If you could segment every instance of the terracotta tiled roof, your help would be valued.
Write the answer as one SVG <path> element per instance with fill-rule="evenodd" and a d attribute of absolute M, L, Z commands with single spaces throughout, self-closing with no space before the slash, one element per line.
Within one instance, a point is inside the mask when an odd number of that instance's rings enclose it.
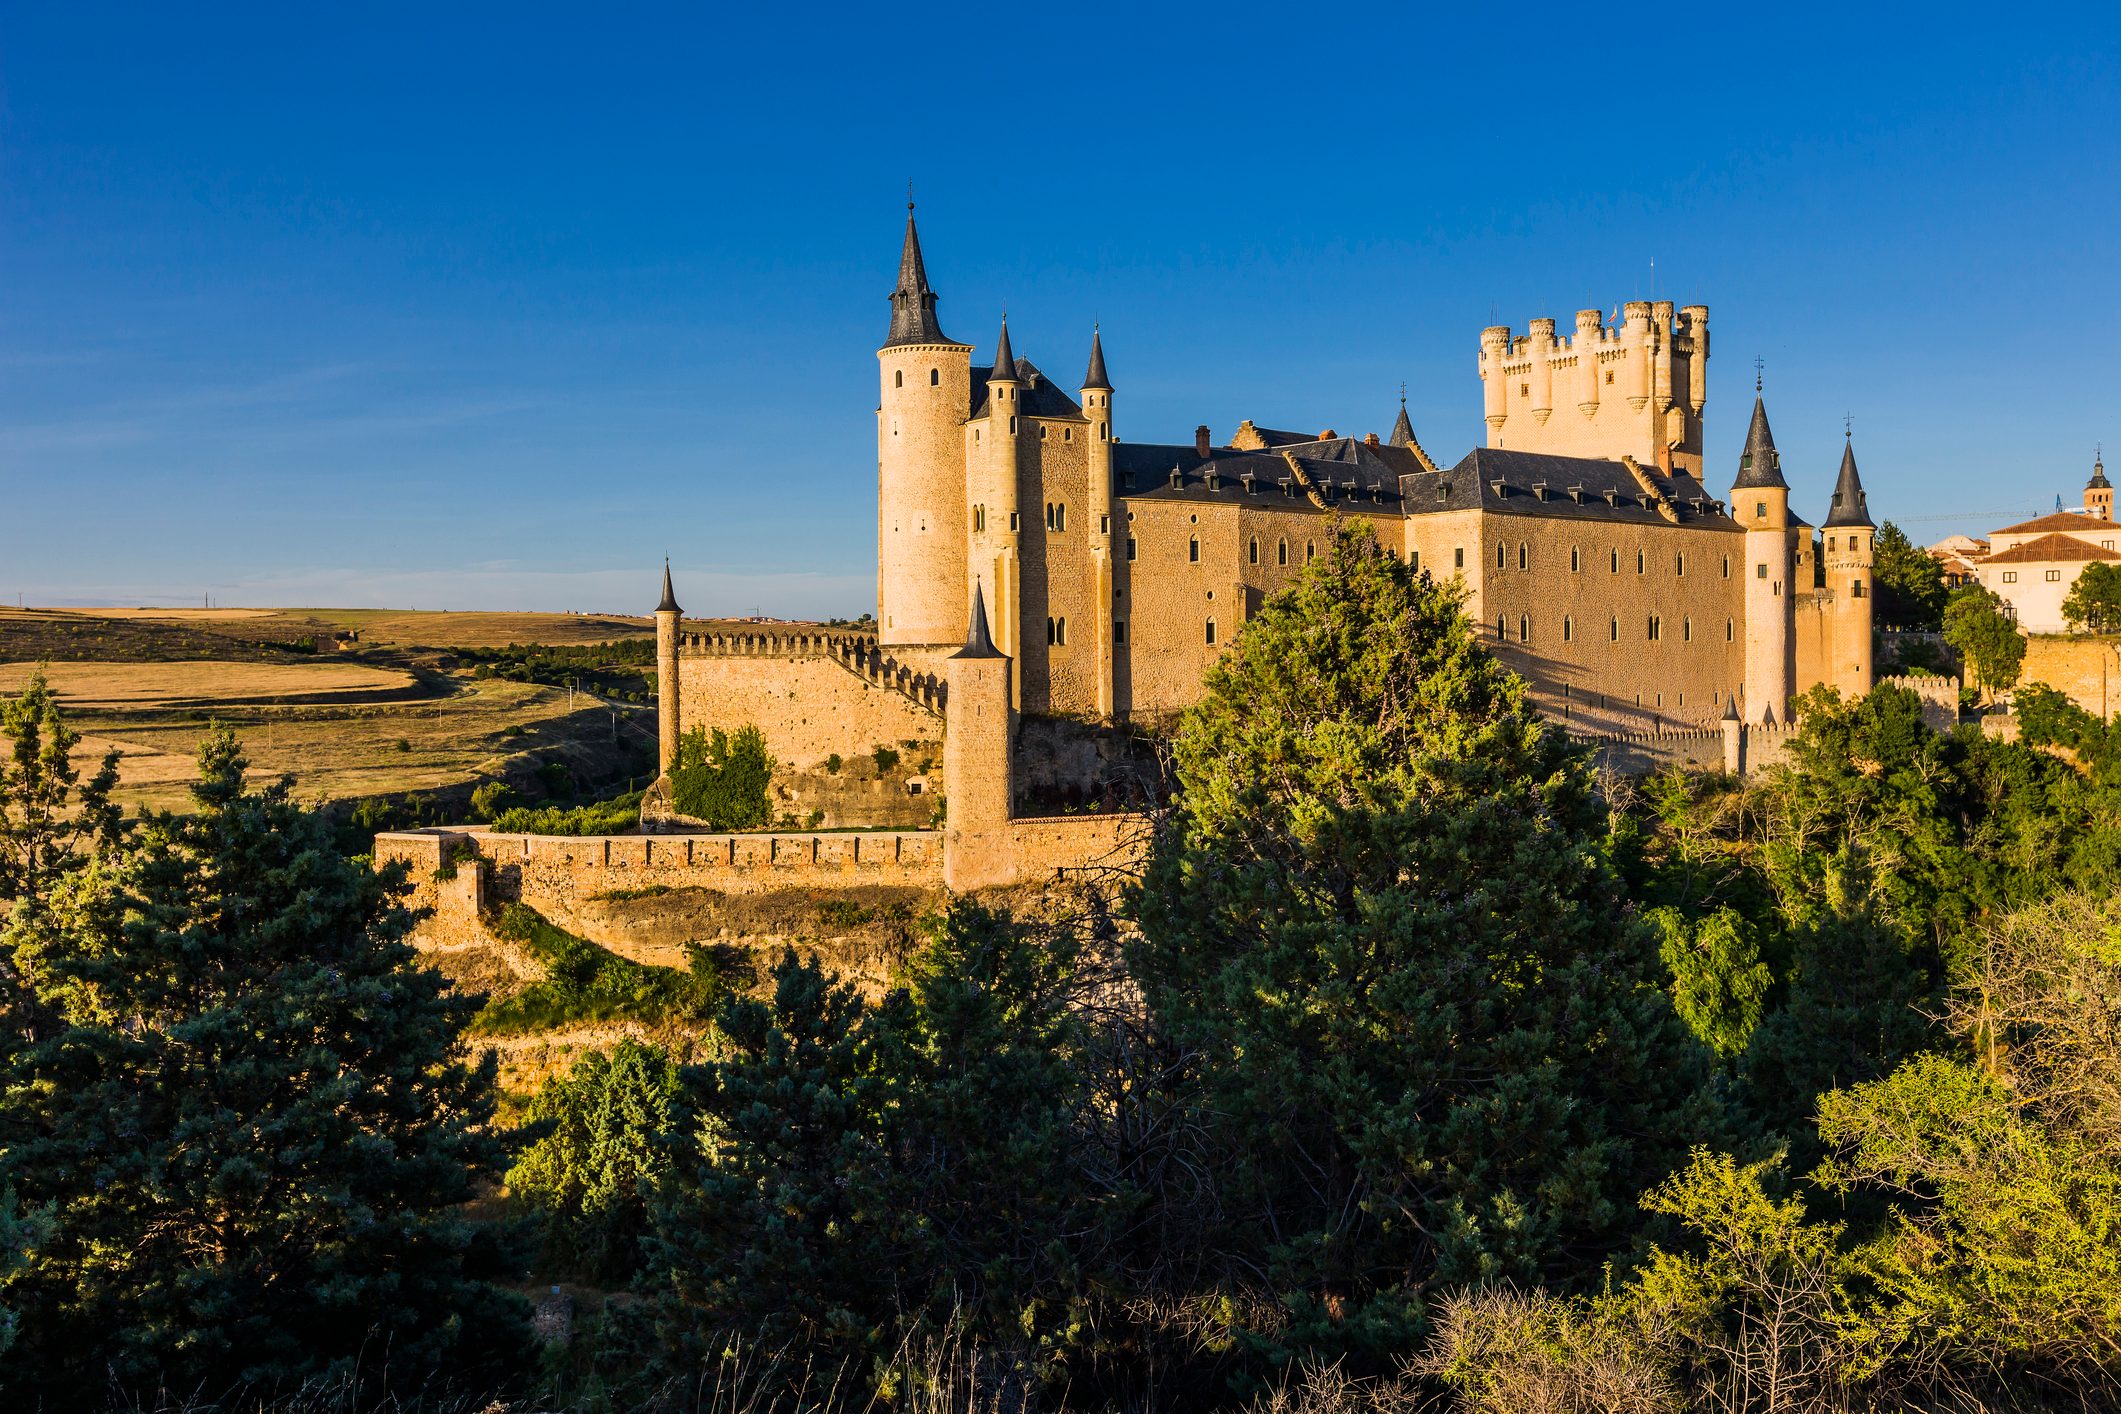
<path fill-rule="evenodd" d="M 2056 512 L 1994 531 L 1991 535 L 2030 534 L 2055 532 L 2072 533 L 2085 533 L 2114 523 L 2073 512 Z"/>
<path fill-rule="evenodd" d="M 1993 553 L 1980 561 L 1980 565 L 2016 564 L 2040 562 L 2058 562 L 2121 561 L 2121 551 L 2106 549 L 2071 535 L 2047 534 L 2018 546 Z"/>

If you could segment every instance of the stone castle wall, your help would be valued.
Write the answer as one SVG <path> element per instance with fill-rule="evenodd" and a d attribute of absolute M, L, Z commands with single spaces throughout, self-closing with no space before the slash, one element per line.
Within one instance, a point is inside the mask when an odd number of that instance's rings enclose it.
<path fill-rule="evenodd" d="M 678 703 L 682 729 L 759 726 L 775 759 L 797 772 L 816 770 L 832 754 L 851 759 L 884 746 L 908 752 L 940 747 L 944 690 L 936 667 L 944 650 L 879 650 L 872 640 L 831 634 L 685 635 L 680 640 Z"/>
<path fill-rule="evenodd" d="M 2083 709 L 2108 719 L 2121 710 L 2121 637 L 2089 635 L 2044 635 L 2030 635 L 2020 680 L 2022 684 L 2044 684 L 2060 691 Z"/>

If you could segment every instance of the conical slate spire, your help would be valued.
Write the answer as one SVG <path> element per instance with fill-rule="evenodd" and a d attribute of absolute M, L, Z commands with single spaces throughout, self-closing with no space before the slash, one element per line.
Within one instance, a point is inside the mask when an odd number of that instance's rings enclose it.
<path fill-rule="evenodd" d="M 1015 360 L 1010 342 L 1005 314 L 1002 321 L 995 362 L 990 376 L 991 380 L 1007 379 L 1013 381 L 1017 379 Z"/>
<path fill-rule="evenodd" d="M 656 613 L 670 612 L 683 613 L 675 599 L 668 559 L 666 558 L 663 574 L 661 601 L 657 607 Z"/>
<path fill-rule="evenodd" d="M 938 344 L 951 342 L 940 328 L 935 311 L 937 297 L 928 282 L 910 201 L 897 286 L 890 298 L 892 312 L 885 347 L 909 344 Z"/>
<path fill-rule="evenodd" d="M 1756 400 L 1739 474 L 1734 483 L 1734 489 L 1788 488 L 1779 468 L 1779 459 L 1761 397 L 1756 391 Z"/>
<path fill-rule="evenodd" d="M 1093 343 L 1088 368 L 1082 387 L 1086 390 L 1111 391 L 1112 387 L 1109 381 L 1101 345 L 1100 333 L 1094 325 L 1093 332 Z"/>
<path fill-rule="evenodd" d="M 1846 443 L 1837 482 L 1825 527 L 1872 527 L 1874 523 L 1868 513 L 1865 493 L 1862 488 L 1851 442 Z"/>
<path fill-rule="evenodd" d="M 1414 434 L 1407 414 L 1404 396 L 1402 396 L 1397 416 L 1388 439 L 1389 444 L 1396 447 L 1404 447 L 1414 441 Z"/>
<path fill-rule="evenodd" d="M 953 658 L 984 659 L 1005 657 L 996 648 L 991 637 L 984 601 L 983 586 L 976 583 L 966 642 Z"/>

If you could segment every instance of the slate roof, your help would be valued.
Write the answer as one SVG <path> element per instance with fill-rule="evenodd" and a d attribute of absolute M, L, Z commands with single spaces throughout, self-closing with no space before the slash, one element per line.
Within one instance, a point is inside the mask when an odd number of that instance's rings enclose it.
<path fill-rule="evenodd" d="M 2059 533 L 2084 533 L 2105 525 L 2115 524 L 2079 513 L 2066 511 L 2052 513 L 1993 531 L 1991 535 Z"/>
<path fill-rule="evenodd" d="M 1102 349 L 1100 332 L 1094 326 L 1093 333 L 1093 343 L 1088 368 L 1082 385 L 1084 389 L 1111 391 L 1112 387 L 1109 381 Z"/>
<path fill-rule="evenodd" d="M 666 558 L 663 574 L 662 589 L 662 596 L 657 608 L 658 613 L 667 612 L 682 613 L 680 607 L 675 599 L 668 559 Z"/>
<path fill-rule="evenodd" d="M 1193 444 L 1113 443 L 1114 494 L 1129 500 L 1173 499 L 1247 504 L 1289 510 L 1318 510 L 1282 454 L 1288 451 L 1330 509 L 1388 506 L 1395 515 L 1402 511 L 1400 485 L 1404 476 L 1419 469 L 1419 462 L 1407 449 L 1365 444 L 1351 437 L 1322 441 L 1315 439 L 1266 450 L 1212 449 L 1203 457 Z"/>
<path fill-rule="evenodd" d="M 1028 359 L 1018 358 L 1013 361 L 1018 385 L 1017 403 L 1020 415 L 1045 418 L 1083 418 L 1079 404 Z M 974 369 L 971 373 L 972 418 L 976 420 L 990 416 L 988 385 L 994 371 Z"/>
<path fill-rule="evenodd" d="M 1829 512 L 1824 524 L 1826 528 L 1845 527 L 1870 527 L 1874 525 L 1868 513 L 1866 497 L 1861 484 L 1852 450 L 1852 442 L 1847 442 Z"/>
<path fill-rule="evenodd" d="M 2106 561 L 2121 561 L 2121 551 L 2110 550 L 2068 534 L 2054 533 L 2041 536 L 2018 546 L 1992 553 L 1978 562 L 1981 566 L 2005 564 Z"/>
<path fill-rule="evenodd" d="M 890 299 L 892 313 L 884 347 L 907 344 L 944 344 L 952 342 L 941 330 L 935 312 L 937 297 L 928 283 L 910 202 L 898 282 Z"/>
<path fill-rule="evenodd" d="M 1407 514 L 1478 508 L 1504 514 L 1643 523 L 1667 523 L 1628 468 L 1618 461 L 1572 457 L 1479 447 L 1449 468 L 1435 472 L 1417 471 L 1401 479 Z M 1671 504 L 1681 524 L 1729 531 L 1740 527 L 1692 476 L 1665 474 L 1645 468 L 1656 493 Z"/>
<path fill-rule="evenodd" d="M 975 583 L 975 594 L 969 620 L 966 642 L 952 658 L 987 659 L 1005 657 L 997 649 L 992 639 L 984 601 L 983 586 Z"/>
<path fill-rule="evenodd" d="M 1756 391 L 1756 399 L 1739 473 L 1733 484 L 1734 489 L 1788 488 L 1779 468 L 1779 454 L 1776 449 L 1762 399 Z"/>

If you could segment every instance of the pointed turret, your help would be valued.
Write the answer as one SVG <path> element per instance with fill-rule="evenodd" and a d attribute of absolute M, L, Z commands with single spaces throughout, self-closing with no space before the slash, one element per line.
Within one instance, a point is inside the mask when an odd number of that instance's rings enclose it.
<path fill-rule="evenodd" d="M 940 328 L 935 311 L 937 296 L 929 286 L 913 214 L 913 206 L 910 201 L 897 286 L 890 297 L 892 312 L 885 347 L 909 344 L 945 344 L 951 342 Z"/>
<path fill-rule="evenodd" d="M 962 659 L 989 659 L 1006 657 L 996 647 L 991 637 L 984 599 L 983 586 L 976 584 L 973 602 L 965 645 L 951 657 Z"/>
<path fill-rule="evenodd" d="M 1848 527 L 1872 527 L 1874 523 L 1868 514 L 1865 494 L 1861 484 L 1850 440 L 1845 443 L 1844 453 L 1828 516 L 1824 523 L 1825 528 Z"/>
<path fill-rule="evenodd" d="M 1101 345 L 1100 331 L 1094 325 L 1093 332 L 1093 342 L 1088 367 L 1082 387 L 1086 390 L 1112 391 L 1112 386 L 1109 381 Z"/>
<path fill-rule="evenodd" d="M 1738 476 L 1733 489 L 1788 488 L 1779 468 L 1779 458 L 1765 411 L 1763 399 L 1756 389 L 1756 401 Z"/>
<path fill-rule="evenodd" d="M 1389 445 L 1397 447 L 1405 447 L 1414 441 L 1414 435 L 1406 409 L 1404 396 L 1402 395 L 1396 419 L 1388 439 Z"/>
<path fill-rule="evenodd" d="M 2103 471 L 2103 451 L 2095 455 L 2095 461 L 2093 473 L 2087 484 L 2087 489 L 2112 489 L 2112 484 Z"/>
<path fill-rule="evenodd" d="M 666 556 L 662 584 L 662 596 L 656 610 L 657 613 L 683 613 L 675 598 L 668 559 Z"/>
<path fill-rule="evenodd" d="M 995 361 L 990 376 L 990 381 L 1004 379 L 1013 381 L 1017 379 L 1016 364 L 1009 337 L 1005 314 L 1002 320 Z"/>

